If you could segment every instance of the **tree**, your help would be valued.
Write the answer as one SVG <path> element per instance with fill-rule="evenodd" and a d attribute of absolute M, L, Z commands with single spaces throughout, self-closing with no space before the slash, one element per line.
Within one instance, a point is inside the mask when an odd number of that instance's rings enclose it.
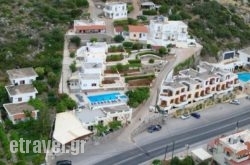
<path fill-rule="evenodd" d="M 162 14 L 167 14 L 169 10 L 168 6 L 165 4 L 161 5 L 161 7 L 159 9 L 159 13 Z"/>
<path fill-rule="evenodd" d="M 170 165 L 180 165 L 180 161 L 181 162 L 179 158 L 175 156 L 173 159 L 171 159 Z"/>
<path fill-rule="evenodd" d="M 108 123 L 109 128 L 113 130 L 117 130 L 118 129 L 122 126 L 121 121 L 112 121 Z"/>
<path fill-rule="evenodd" d="M 154 63 L 154 59 L 150 58 L 149 61 L 149 63 Z"/>
<path fill-rule="evenodd" d="M 195 165 L 195 163 L 191 156 L 187 156 L 182 160 L 180 165 Z"/>
<path fill-rule="evenodd" d="M 6 90 L 4 85 L 2 84 L 0 84 L 0 105 L 1 105 L 7 102 L 8 100 L 8 94 Z"/>
<path fill-rule="evenodd" d="M 48 82 L 51 87 L 55 87 L 57 82 L 57 78 L 55 73 L 51 72 L 49 72 L 48 75 Z"/>
<path fill-rule="evenodd" d="M 162 164 L 161 160 L 157 159 L 155 159 L 154 161 L 153 159 L 152 165 L 162 165 Z"/>
<path fill-rule="evenodd" d="M 161 55 L 165 55 L 167 51 L 167 49 L 166 48 L 162 46 L 161 48 L 160 46 L 159 53 Z"/>
<path fill-rule="evenodd" d="M 76 61 L 72 61 L 74 62 L 69 66 L 72 73 L 75 72 L 76 72 L 77 68 L 76 67 Z"/>
<path fill-rule="evenodd" d="M 70 38 L 70 42 L 74 44 L 78 47 L 79 47 L 81 43 L 81 39 L 77 36 L 73 36 L 75 37 Z"/>
<path fill-rule="evenodd" d="M 114 41 L 118 43 L 122 43 L 120 42 L 124 41 L 124 37 L 121 35 L 117 35 L 114 37 Z"/>
<path fill-rule="evenodd" d="M 38 78 L 42 80 L 43 79 L 44 79 L 45 70 L 44 67 L 36 67 L 35 70 L 39 77 Z"/>
<path fill-rule="evenodd" d="M 93 127 L 97 130 L 97 134 L 95 135 L 99 136 L 102 136 L 104 132 L 106 132 L 108 128 L 109 127 L 102 125 L 104 124 L 98 124 Z"/>
<path fill-rule="evenodd" d="M 92 42 L 97 42 L 98 41 L 97 38 L 93 37 L 90 39 L 90 42 L 94 43 Z"/>
<path fill-rule="evenodd" d="M 71 58 L 74 58 L 75 56 L 75 52 L 71 52 L 70 55 Z"/>

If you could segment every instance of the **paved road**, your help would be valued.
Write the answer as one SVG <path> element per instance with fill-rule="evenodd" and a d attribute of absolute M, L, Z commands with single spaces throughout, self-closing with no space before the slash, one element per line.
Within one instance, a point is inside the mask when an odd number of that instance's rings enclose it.
<path fill-rule="evenodd" d="M 129 165 L 127 164 L 135 165 L 141 163 L 158 156 L 164 154 L 166 145 L 171 146 L 174 140 L 175 142 L 175 149 L 183 148 L 187 144 L 191 145 L 200 141 L 214 137 L 235 129 L 237 120 L 239 123 L 239 127 L 241 127 L 250 124 L 250 108 L 245 106 L 244 112 L 235 115 L 228 118 L 211 123 L 194 129 L 188 130 L 184 132 L 177 135 L 164 138 L 160 140 L 140 147 L 141 148 L 136 148 L 113 156 L 98 163 L 95 165 L 111 165 L 109 164 L 118 165 Z M 168 152 L 171 152 L 171 148 L 170 146 Z"/>

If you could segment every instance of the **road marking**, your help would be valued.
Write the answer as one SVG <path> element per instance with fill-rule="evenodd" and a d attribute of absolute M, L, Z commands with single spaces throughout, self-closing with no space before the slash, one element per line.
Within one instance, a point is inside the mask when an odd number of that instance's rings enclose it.
<path fill-rule="evenodd" d="M 207 134 L 208 133 L 212 132 L 216 130 L 219 130 L 226 127 L 233 125 L 235 125 L 235 123 L 228 123 L 230 124 L 223 125 L 223 126 L 208 130 L 208 131 L 198 134 L 184 138 L 183 138 L 180 140 L 175 141 L 176 144 L 180 142 L 186 141 L 195 137 L 196 137 Z M 158 150 L 161 149 L 165 148 L 165 146 L 161 146 L 148 151 L 138 146 L 137 146 L 143 153 L 138 154 L 130 157 L 126 159 L 124 159 L 121 161 L 117 163 L 114 164 L 117 165 L 118 165 L 128 161 L 128 160 L 132 160 L 130 159 L 138 157 L 144 154 L 150 154 L 150 153 Z M 238 122 L 241 122 L 245 121 L 250 120 L 250 117 L 243 119 Z M 172 143 L 168 144 L 169 145 Z"/>

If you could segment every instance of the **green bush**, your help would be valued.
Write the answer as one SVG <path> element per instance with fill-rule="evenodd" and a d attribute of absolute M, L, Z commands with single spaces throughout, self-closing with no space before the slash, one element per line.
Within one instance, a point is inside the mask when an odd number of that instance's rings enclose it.
<path fill-rule="evenodd" d="M 123 42 L 123 46 L 126 48 L 132 48 L 133 46 L 133 42 Z"/>
<path fill-rule="evenodd" d="M 140 59 L 135 59 L 133 60 L 128 60 L 128 63 L 131 64 L 138 64 L 139 63 L 140 65 L 141 61 Z"/>
<path fill-rule="evenodd" d="M 78 47 L 79 47 L 81 43 L 81 39 L 77 36 L 73 36 L 75 37 L 70 38 L 70 42 L 74 44 Z"/>
<path fill-rule="evenodd" d="M 143 88 L 137 88 L 133 90 L 127 91 L 126 94 L 128 97 L 129 98 L 128 105 L 134 108 L 135 108 L 139 105 L 144 101 L 148 99 L 150 95 L 150 93 L 149 88 L 145 87 L 141 87 Z"/>
<path fill-rule="evenodd" d="M 71 52 L 70 55 L 71 58 L 74 58 L 75 56 L 75 52 Z"/>
<path fill-rule="evenodd" d="M 142 11 L 143 15 L 157 15 L 157 11 L 155 10 L 144 10 Z"/>
<path fill-rule="evenodd" d="M 151 58 L 151 60 L 150 58 L 148 62 L 150 63 L 154 63 L 154 59 Z"/>
<path fill-rule="evenodd" d="M 121 35 L 117 35 L 114 37 L 114 41 L 118 43 L 122 43 L 120 42 L 124 41 L 124 37 Z"/>
<path fill-rule="evenodd" d="M 121 61 L 123 59 L 123 55 L 121 54 L 117 55 L 108 55 L 106 58 L 106 60 L 107 62 L 112 61 Z"/>
<path fill-rule="evenodd" d="M 69 66 L 72 73 L 76 72 L 77 70 L 76 66 L 76 62 L 74 60 L 73 63 Z"/>
<path fill-rule="evenodd" d="M 134 76 L 129 76 L 125 77 L 125 81 L 126 83 L 130 80 L 144 79 L 150 79 L 151 80 L 155 78 L 155 75 L 153 74 L 148 74 L 150 75 L 146 75 Z"/>

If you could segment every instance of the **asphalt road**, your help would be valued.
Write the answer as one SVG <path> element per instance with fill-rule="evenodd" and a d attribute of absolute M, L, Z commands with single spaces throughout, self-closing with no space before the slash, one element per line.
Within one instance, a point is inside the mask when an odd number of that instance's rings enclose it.
<path fill-rule="evenodd" d="M 250 124 L 250 106 L 249 108 L 245 108 L 244 112 L 235 115 L 228 118 L 217 121 L 191 130 L 187 130 L 187 131 L 177 135 L 168 137 L 134 149 L 115 155 L 109 158 L 95 164 L 98 165 L 136 165 L 142 163 L 153 158 L 164 154 L 165 152 L 166 145 L 168 145 L 168 152 L 171 152 L 173 143 L 175 140 L 175 149 L 183 148 L 187 144 L 191 145 L 196 143 L 222 134 L 236 129 L 236 124 L 238 121 L 238 126 L 241 127 Z"/>

